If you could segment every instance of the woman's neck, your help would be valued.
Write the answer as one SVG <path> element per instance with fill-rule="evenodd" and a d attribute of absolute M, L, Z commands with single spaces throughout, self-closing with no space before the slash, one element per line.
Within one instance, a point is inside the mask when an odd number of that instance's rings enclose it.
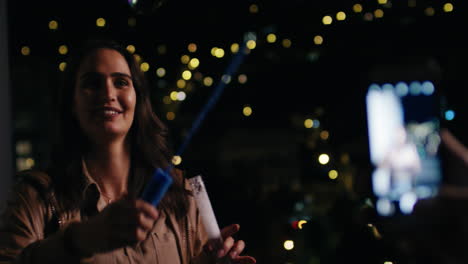
<path fill-rule="evenodd" d="M 131 161 L 130 154 L 130 148 L 129 144 L 120 143 L 122 144 L 112 143 L 114 144 L 99 145 L 94 147 L 85 157 L 86 166 L 90 175 L 99 185 L 101 192 L 110 199 L 115 200 L 119 198 L 127 192 L 128 180 L 130 172 Z"/>

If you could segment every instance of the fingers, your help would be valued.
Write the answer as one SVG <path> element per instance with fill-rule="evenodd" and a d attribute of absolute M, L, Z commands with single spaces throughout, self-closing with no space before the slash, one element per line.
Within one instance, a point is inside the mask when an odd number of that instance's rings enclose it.
<path fill-rule="evenodd" d="M 222 229 L 221 231 L 221 235 L 224 240 L 228 237 L 232 236 L 239 231 L 240 227 L 240 225 L 238 224 L 234 224 L 227 226 Z"/>
<path fill-rule="evenodd" d="M 147 217 L 152 219 L 155 220 L 157 219 L 159 215 L 157 209 L 152 205 L 142 200 L 137 200 L 135 201 L 135 205 L 136 209 L 140 212 L 143 212 Z"/>
<path fill-rule="evenodd" d="M 460 159 L 466 164 L 468 164 L 468 150 L 448 129 L 442 129 L 440 133 L 441 138 L 443 143 L 448 150 L 453 154 Z"/>
<path fill-rule="evenodd" d="M 235 241 L 234 240 L 232 237 L 229 237 L 225 239 L 223 243 L 223 247 L 222 248 L 218 250 L 217 255 L 218 258 L 224 257 L 231 249 L 233 246 Z"/>
<path fill-rule="evenodd" d="M 235 244 L 231 249 L 229 253 L 229 257 L 233 259 L 234 259 L 241 254 L 240 253 L 244 250 L 245 246 L 245 242 L 242 240 L 240 240 L 235 243 Z"/>
<path fill-rule="evenodd" d="M 233 260 L 234 263 L 239 264 L 254 264 L 256 263 L 256 259 L 250 256 L 239 256 L 234 259 Z"/>

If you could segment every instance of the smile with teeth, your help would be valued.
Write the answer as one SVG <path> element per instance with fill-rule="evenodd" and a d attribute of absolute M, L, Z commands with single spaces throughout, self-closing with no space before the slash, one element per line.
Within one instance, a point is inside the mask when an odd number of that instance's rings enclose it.
<path fill-rule="evenodd" d="M 104 110 L 104 115 L 107 116 L 115 116 L 119 114 L 119 112 L 112 110 Z"/>

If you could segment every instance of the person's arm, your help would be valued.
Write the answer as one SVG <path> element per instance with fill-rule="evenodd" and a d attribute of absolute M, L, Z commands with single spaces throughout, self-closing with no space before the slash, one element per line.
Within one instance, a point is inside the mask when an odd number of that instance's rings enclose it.
<path fill-rule="evenodd" d="M 64 247 L 64 237 L 62 230 L 46 238 L 44 236 L 45 227 L 49 217 L 48 209 L 44 200 L 35 187 L 27 182 L 22 181 L 17 183 L 14 187 L 2 213 L 0 225 L 0 263 L 73 263 L 74 257 L 67 253 Z"/>

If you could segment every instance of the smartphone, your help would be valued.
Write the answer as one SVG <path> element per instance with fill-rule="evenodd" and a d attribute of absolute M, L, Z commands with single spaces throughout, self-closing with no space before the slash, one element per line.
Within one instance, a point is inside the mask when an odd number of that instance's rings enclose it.
<path fill-rule="evenodd" d="M 441 162 L 439 152 L 439 147 L 441 140 L 439 135 L 441 115 L 439 98 L 434 82 L 427 80 L 423 81 L 417 80 L 407 81 L 373 83 L 369 84 L 366 96 L 366 103 L 369 151 L 372 168 L 372 190 L 376 198 L 376 209 L 378 214 L 382 216 L 391 216 L 397 214 L 411 214 L 414 206 L 418 200 L 433 197 L 437 194 L 442 178 Z"/>

